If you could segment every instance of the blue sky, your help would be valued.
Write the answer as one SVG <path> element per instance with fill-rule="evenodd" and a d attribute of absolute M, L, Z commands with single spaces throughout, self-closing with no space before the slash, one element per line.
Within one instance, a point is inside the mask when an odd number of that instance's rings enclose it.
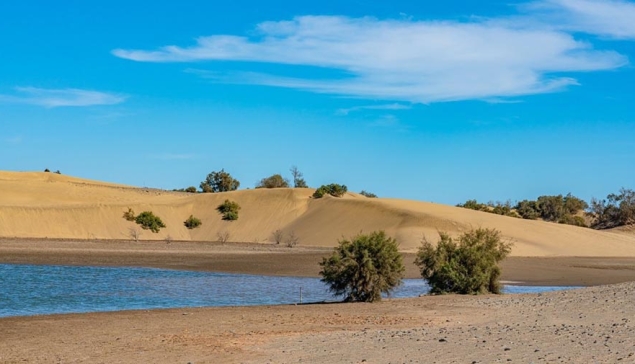
<path fill-rule="evenodd" d="M 378 195 L 454 204 L 473 198 L 484 201 L 515 200 L 569 192 L 583 198 L 602 197 L 623 187 L 635 188 L 635 1 L 545 0 L 518 2 L 321 1 L 310 4 L 296 1 L 154 1 L 151 7 L 140 1 L 45 1 L 23 0 L 0 3 L 0 169 L 22 171 L 50 169 L 79 177 L 168 189 L 198 185 L 210 171 L 225 169 L 241 181 L 241 188 L 253 187 L 260 178 L 298 166 L 311 186 L 334 182 L 344 183 L 353 191 L 368 190 Z"/>

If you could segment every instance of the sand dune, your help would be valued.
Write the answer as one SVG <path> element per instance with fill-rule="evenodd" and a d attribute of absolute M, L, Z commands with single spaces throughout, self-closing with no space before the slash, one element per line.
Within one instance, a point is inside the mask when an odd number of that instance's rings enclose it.
<path fill-rule="evenodd" d="M 156 234 L 143 230 L 141 240 L 162 240 L 169 236 L 175 240 L 198 241 L 216 241 L 218 233 L 229 232 L 231 241 L 271 243 L 271 233 L 279 228 L 286 233 L 294 232 L 303 246 L 334 246 L 339 238 L 380 229 L 397 238 L 403 251 L 414 251 L 419 245 L 423 235 L 434 241 L 439 230 L 457 234 L 472 227 L 488 227 L 500 229 L 505 237 L 514 241 L 513 256 L 635 256 L 635 234 L 623 231 L 596 231 L 589 229 L 543 222 L 517 219 L 438 204 L 394 199 L 371 199 L 355 194 L 348 194 L 342 198 L 327 197 L 317 200 L 310 197 L 314 190 L 306 189 L 245 190 L 216 194 L 191 194 L 133 187 L 87 180 L 49 173 L 0 172 L 0 237 L 92 239 L 129 239 L 129 229 L 137 225 L 122 218 L 123 212 L 132 207 L 137 213 L 149 209 L 162 218 L 168 227 Z M 237 221 L 231 222 L 223 221 L 215 208 L 226 199 L 235 200 L 242 208 Z M 182 223 L 191 213 L 203 221 L 201 228 L 189 231 Z"/>

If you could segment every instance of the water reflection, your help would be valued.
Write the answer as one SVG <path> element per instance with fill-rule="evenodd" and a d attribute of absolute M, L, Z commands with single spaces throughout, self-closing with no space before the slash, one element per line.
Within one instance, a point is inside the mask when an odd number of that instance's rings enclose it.
<path fill-rule="evenodd" d="M 303 302 L 335 301 L 339 299 L 330 294 L 323 283 L 318 278 L 277 277 L 143 268 L 117 267 L 91 267 L 0 264 L 0 317 L 46 314 L 186 307 L 217 306 L 237 306 L 299 303 L 301 289 Z M 428 287 L 423 280 L 408 279 L 393 293 L 392 297 L 413 297 L 427 293 Z M 515 287 L 507 286 L 506 291 L 512 293 L 541 292 L 568 287 Z"/>

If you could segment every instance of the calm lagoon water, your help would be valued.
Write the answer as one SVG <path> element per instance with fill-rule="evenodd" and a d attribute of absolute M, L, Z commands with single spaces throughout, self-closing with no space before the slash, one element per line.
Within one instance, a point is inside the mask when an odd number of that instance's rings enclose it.
<path fill-rule="evenodd" d="M 299 303 L 301 289 L 303 302 L 337 301 L 338 298 L 329 293 L 325 285 L 317 278 L 279 277 L 201 272 L 145 268 L 24 265 L 0 264 L 0 317 L 124 310 L 214 306 L 239 306 Z M 408 279 L 393 293 L 392 297 L 414 297 L 428 292 L 428 287 L 422 279 Z M 537 287 L 505 286 L 505 292 L 510 293 L 542 292 L 573 287 Z"/>

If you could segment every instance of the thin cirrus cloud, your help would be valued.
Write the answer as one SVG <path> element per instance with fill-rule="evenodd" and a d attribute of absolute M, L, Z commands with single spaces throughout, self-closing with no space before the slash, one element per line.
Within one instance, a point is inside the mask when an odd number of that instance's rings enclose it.
<path fill-rule="evenodd" d="M 369 99 L 421 103 L 476 99 L 499 100 L 519 96 L 559 91 L 578 82 L 566 73 L 610 70 L 626 65 L 629 59 L 617 52 L 595 50 L 590 43 L 577 40 L 568 31 L 536 21 L 513 22 L 506 19 L 485 19 L 468 22 L 444 21 L 382 20 L 374 18 L 353 18 L 342 16 L 301 16 L 289 21 L 263 22 L 256 27 L 259 36 L 251 38 L 231 35 L 215 35 L 198 38 L 196 44 L 190 47 L 168 46 L 155 50 L 113 50 L 115 56 L 139 62 L 194 62 L 228 60 L 310 66 L 339 70 L 348 76 L 331 79 L 317 79 L 300 75 L 292 77 L 250 72 L 220 74 L 198 70 L 199 75 L 220 82 L 274 86 Z M 598 4 L 590 0 L 549 0 L 531 4 L 525 18 L 531 17 L 532 11 L 543 16 L 560 13 L 571 18 L 570 29 L 578 17 L 571 5 Z M 610 5 L 619 6 L 632 4 L 612 1 Z M 593 33 L 602 34 L 601 29 L 594 29 Z"/>
<path fill-rule="evenodd" d="M 621 0 L 546 0 L 529 4 L 525 8 L 529 11 L 539 12 L 542 18 L 548 19 L 550 23 L 561 29 L 598 35 L 611 38 L 622 39 L 635 39 L 635 3 Z"/>
<path fill-rule="evenodd" d="M 11 103 L 31 104 L 41 106 L 48 108 L 63 107 L 76 107 L 100 105 L 109 105 L 118 104 L 124 102 L 126 97 L 121 95 L 90 90 L 76 89 L 71 88 L 63 89 L 49 89 L 30 87 L 15 87 L 16 93 L 11 95 L 0 95 L 0 101 Z"/>

